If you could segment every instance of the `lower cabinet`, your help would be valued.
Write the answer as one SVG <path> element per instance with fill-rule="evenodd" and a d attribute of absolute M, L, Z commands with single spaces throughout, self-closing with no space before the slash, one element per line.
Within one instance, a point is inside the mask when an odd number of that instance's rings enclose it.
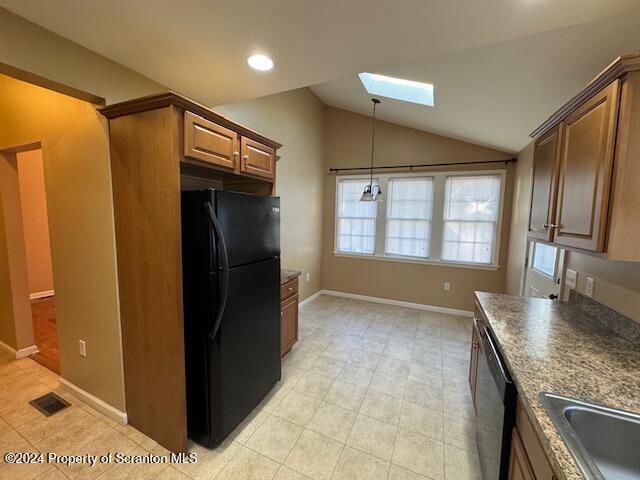
<path fill-rule="evenodd" d="M 292 347 L 298 340 L 298 298 L 297 289 L 298 280 L 297 278 L 281 286 L 281 355 L 283 356 L 290 351 Z"/>
<path fill-rule="evenodd" d="M 535 480 L 535 476 L 532 470 L 531 466 L 527 457 L 525 449 L 516 426 L 513 429 L 512 436 L 509 471 L 509 480 Z"/>

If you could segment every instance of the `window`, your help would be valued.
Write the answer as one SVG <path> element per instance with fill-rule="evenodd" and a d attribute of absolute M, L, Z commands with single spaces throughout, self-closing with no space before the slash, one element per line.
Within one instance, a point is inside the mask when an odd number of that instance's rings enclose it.
<path fill-rule="evenodd" d="M 480 268 L 497 268 L 505 171 L 485 171 L 475 172 L 439 172 L 379 175 L 373 181 L 379 183 L 383 192 L 383 202 L 360 202 L 359 198 L 370 179 L 364 176 L 342 176 L 336 178 L 336 219 L 335 254 L 354 254 L 380 260 L 403 261 L 427 263 L 444 263 L 452 265 L 474 265 Z"/>
<path fill-rule="evenodd" d="M 425 83 L 365 72 L 358 74 L 363 85 L 369 94 L 432 107 L 434 106 L 434 88 L 433 84 Z"/>
<path fill-rule="evenodd" d="M 442 255 L 442 259 L 458 262 L 488 264 L 492 264 L 496 236 L 498 215 L 500 205 L 501 177 L 496 175 L 486 176 L 450 176 L 446 178 L 444 208 L 444 229 Z"/>
<path fill-rule="evenodd" d="M 373 254 L 375 250 L 376 222 L 377 210 L 376 202 L 363 202 L 359 201 L 365 186 L 370 183 L 368 179 L 349 179 L 338 182 L 337 203 L 337 252 L 367 254 Z"/>
<path fill-rule="evenodd" d="M 429 250 L 433 196 L 433 179 L 429 177 L 418 177 L 416 178 L 391 178 L 388 182 L 385 251 L 388 254 L 424 258 L 429 258 Z"/>
<path fill-rule="evenodd" d="M 549 277 L 555 278 L 557 262 L 558 248 L 550 245 L 535 242 L 535 244 L 533 257 L 532 268 L 537 271 Z"/>

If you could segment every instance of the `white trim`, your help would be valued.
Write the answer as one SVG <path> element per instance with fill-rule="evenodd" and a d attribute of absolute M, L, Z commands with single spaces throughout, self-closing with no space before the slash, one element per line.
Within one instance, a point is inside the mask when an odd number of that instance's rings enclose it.
<path fill-rule="evenodd" d="M 416 309 L 456 315 L 468 317 L 473 317 L 473 312 L 464 310 L 436 306 L 409 302 L 363 295 L 344 292 L 329 290 L 322 290 L 316 293 L 319 295 L 327 295 L 379 303 Z"/>
<path fill-rule="evenodd" d="M 21 359 L 26 358 L 34 354 L 39 352 L 37 345 L 34 345 L 21 349 L 16 352 L 16 357 L 17 359 Z"/>
<path fill-rule="evenodd" d="M 55 295 L 54 290 L 47 290 L 49 291 L 45 291 L 32 293 L 29 296 L 31 300 L 45 298 L 50 297 Z"/>
<path fill-rule="evenodd" d="M 323 290 L 320 290 L 318 291 L 299 303 L 299 308 L 303 307 L 317 298 L 321 295 L 322 295 Z"/>
<path fill-rule="evenodd" d="M 16 359 L 21 359 L 26 358 L 35 353 L 39 351 L 38 346 L 34 345 L 18 350 L 17 350 L 1 341 L 0 342 L 0 348 L 3 349 Z"/>
<path fill-rule="evenodd" d="M 91 394 L 65 379 L 60 377 L 59 381 L 62 388 L 66 389 L 78 397 L 83 401 L 93 408 L 106 416 L 122 425 L 126 425 L 128 421 L 127 413 L 119 410 Z"/>
<path fill-rule="evenodd" d="M 369 260 L 384 261 L 418 264 L 445 267 L 494 271 L 500 271 L 500 265 L 491 265 L 456 262 L 439 260 L 423 259 L 419 259 L 408 257 L 386 255 L 382 256 L 374 255 L 350 253 L 334 252 L 333 255 L 337 257 L 353 258 Z"/>

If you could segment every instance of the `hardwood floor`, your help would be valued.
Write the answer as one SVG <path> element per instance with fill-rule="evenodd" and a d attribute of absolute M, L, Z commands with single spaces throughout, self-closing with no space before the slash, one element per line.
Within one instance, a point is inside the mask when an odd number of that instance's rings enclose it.
<path fill-rule="evenodd" d="M 34 360 L 50 370 L 59 374 L 59 361 L 58 338 L 55 303 L 55 296 L 32 301 L 32 315 L 33 321 L 35 342 L 40 351 L 32 356 Z"/>

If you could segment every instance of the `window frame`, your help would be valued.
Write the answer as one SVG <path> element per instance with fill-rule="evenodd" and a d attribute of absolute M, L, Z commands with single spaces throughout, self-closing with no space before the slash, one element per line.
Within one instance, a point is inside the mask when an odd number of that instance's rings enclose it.
<path fill-rule="evenodd" d="M 338 217 L 337 213 L 339 186 L 340 180 L 357 179 L 369 180 L 370 176 L 365 174 L 345 175 L 337 175 L 335 180 L 334 211 L 334 238 L 333 255 L 337 257 L 344 257 L 365 259 L 379 261 L 387 261 L 441 266 L 448 267 L 487 270 L 500 270 L 500 252 L 504 212 L 507 169 L 487 169 L 485 170 L 444 170 L 382 174 L 378 172 L 375 176 L 382 189 L 384 197 L 382 202 L 377 202 L 375 250 L 373 254 L 350 253 L 338 251 Z M 496 235 L 492 255 L 492 264 L 476 263 L 446 260 L 441 260 L 441 254 L 443 241 L 445 181 L 448 176 L 491 176 L 500 176 L 500 193 L 499 208 L 496 223 Z M 414 176 L 433 177 L 433 190 L 431 226 L 429 250 L 429 258 L 415 257 L 385 254 L 386 244 L 387 206 L 388 179 L 398 177 L 412 177 Z"/>
<path fill-rule="evenodd" d="M 534 241 L 531 258 L 531 269 L 538 274 L 550 280 L 554 281 L 557 279 L 560 256 L 560 248 L 559 246 L 540 241 Z M 550 275 L 546 272 L 536 267 L 535 262 L 536 256 L 536 246 L 541 245 L 553 248 L 557 251 L 555 251 L 554 265 L 553 270 L 554 270 L 552 275 Z"/>

